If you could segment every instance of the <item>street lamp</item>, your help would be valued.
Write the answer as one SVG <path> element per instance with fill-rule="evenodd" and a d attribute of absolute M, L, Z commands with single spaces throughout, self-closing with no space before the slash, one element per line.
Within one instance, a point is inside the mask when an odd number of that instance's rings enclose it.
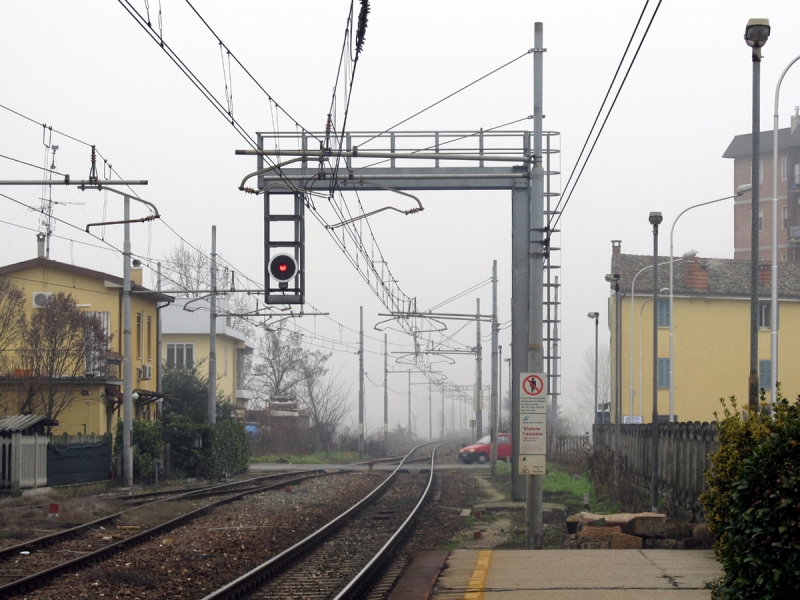
<path fill-rule="evenodd" d="M 777 240 L 778 230 L 778 193 L 777 189 L 778 171 L 778 105 L 780 89 L 784 77 L 791 66 L 800 59 L 797 55 L 785 68 L 778 79 L 774 99 L 773 142 L 773 176 L 772 221 L 772 254 L 771 277 L 771 391 L 770 403 L 774 403 L 777 396 L 778 366 L 778 254 L 777 250 L 778 244 Z"/>
<path fill-rule="evenodd" d="M 680 212 L 673 222 L 670 232 L 670 276 L 669 289 L 670 293 L 669 312 L 670 341 L 669 360 L 669 403 L 670 409 L 669 422 L 674 422 L 674 296 L 673 283 L 674 275 L 673 262 L 679 262 L 674 260 L 674 230 L 677 223 L 681 216 L 690 210 L 699 207 L 719 202 L 740 196 L 752 189 L 752 184 L 745 184 L 738 187 L 735 194 L 721 198 L 693 205 Z M 683 254 L 683 259 L 689 258 L 697 254 L 696 250 Z"/>
<path fill-rule="evenodd" d="M 751 237 L 750 312 L 750 372 L 748 382 L 748 405 L 751 412 L 757 411 L 758 407 L 759 378 L 758 373 L 758 275 L 759 259 L 758 255 L 759 243 L 758 218 L 759 200 L 760 170 L 760 74 L 761 50 L 770 35 L 769 19 L 750 19 L 747 24 L 744 38 L 748 46 L 752 48 L 752 142 L 751 165 L 751 181 L 753 185 L 751 197 Z"/>
<path fill-rule="evenodd" d="M 614 346 L 615 364 L 614 376 L 615 384 L 613 403 L 615 407 L 614 454 L 614 485 L 616 486 L 618 482 L 619 460 L 619 429 L 621 417 L 621 367 L 620 352 L 621 344 L 620 340 L 621 332 L 621 307 L 619 294 L 620 286 L 620 273 L 615 273 L 604 276 L 606 281 L 614 284 L 615 296 L 615 317 L 614 338 L 615 342 Z"/>
<path fill-rule="evenodd" d="M 652 447 L 651 471 L 652 503 L 651 501 L 652 512 L 658 512 L 658 413 L 657 400 L 658 386 L 657 378 L 658 344 L 657 313 L 658 280 L 658 226 L 663 220 L 662 214 L 658 212 L 651 212 L 648 219 L 653 228 L 653 350 L 653 376 Z"/>
<path fill-rule="evenodd" d="M 595 356 L 594 379 L 594 424 L 597 425 L 598 407 L 598 353 L 599 331 L 599 312 L 589 312 L 587 316 L 591 319 L 595 319 Z"/>

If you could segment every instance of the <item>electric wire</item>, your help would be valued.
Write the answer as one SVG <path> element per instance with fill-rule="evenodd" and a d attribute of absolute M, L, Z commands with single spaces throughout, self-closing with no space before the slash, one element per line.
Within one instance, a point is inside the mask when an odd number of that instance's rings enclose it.
<path fill-rule="evenodd" d="M 646 29 L 640 40 L 632 59 L 629 64 L 625 74 L 617 90 L 613 100 L 604 118 L 600 128 L 580 169 L 574 183 L 567 194 L 562 194 L 557 203 L 548 220 L 548 228 L 551 230 L 555 228 L 560 220 L 563 213 L 567 206 L 587 164 L 592 156 L 595 147 L 611 114 L 641 49 L 661 5 L 662 0 L 659 0 L 651 16 Z M 626 54 L 641 19 L 641 14 L 639 19 L 626 49 Z M 650 0 L 646 0 L 642 13 L 643 15 L 649 1 Z M 625 52 L 621 61 L 620 66 L 625 57 Z M 572 176 L 568 179 L 567 187 Z M 577 160 L 573 172 L 578 164 Z M 615 77 L 619 71 L 618 67 Z M 613 78 L 611 86 L 614 82 Z M 608 95 L 608 91 L 604 102 Z M 603 107 L 601 104 L 601 112 Z"/>

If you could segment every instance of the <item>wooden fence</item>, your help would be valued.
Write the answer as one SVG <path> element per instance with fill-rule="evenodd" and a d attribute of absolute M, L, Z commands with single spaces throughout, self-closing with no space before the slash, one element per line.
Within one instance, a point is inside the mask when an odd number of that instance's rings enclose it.
<path fill-rule="evenodd" d="M 551 458 L 556 461 L 565 462 L 569 462 L 582 461 L 586 459 L 591 449 L 589 434 L 583 435 L 575 435 L 557 436 L 556 441 L 555 450 L 550 453 Z"/>
<path fill-rule="evenodd" d="M 9 436 L 0 438 L 0 458 L 2 462 L 0 469 L 0 488 L 16 490 L 26 488 L 33 488 L 47 485 L 47 447 L 49 440 L 48 436 L 31 435 L 27 436 L 19 432 L 14 432 Z"/>
<path fill-rule="evenodd" d="M 664 423 L 659 425 L 658 474 L 660 496 L 665 500 L 687 508 L 696 508 L 699 496 L 707 489 L 703 472 L 711 467 L 708 456 L 718 450 L 719 444 L 716 423 L 689 422 L 685 423 Z M 651 478 L 652 424 L 624 424 L 619 426 L 620 433 L 619 448 L 627 468 L 636 478 L 649 487 Z M 594 427 L 594 439 L 595 449 L 604 448 L 613 451 L 614 446 L 615 424 L 602 424 Z"/>

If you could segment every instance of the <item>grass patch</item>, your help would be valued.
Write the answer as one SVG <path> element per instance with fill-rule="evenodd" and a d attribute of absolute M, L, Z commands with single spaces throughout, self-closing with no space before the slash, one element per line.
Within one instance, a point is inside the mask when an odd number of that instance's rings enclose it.
<path fill-rule="evenodd" d="M 257 456 L 251 456 L 249 460 L 249 464 L 267 463 L 290 464 L 344 464 L 353 462 L 358 459 L 358 454 L 354 452 L 343 452 L 335 451 L 328 453 L 320 452 L 301 456 L 278 454 L 273 454 Z"/>

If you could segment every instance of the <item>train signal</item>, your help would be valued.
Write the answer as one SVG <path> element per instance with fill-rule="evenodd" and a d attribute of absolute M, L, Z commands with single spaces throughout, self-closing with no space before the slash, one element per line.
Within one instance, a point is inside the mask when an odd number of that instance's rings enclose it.
<path fill-rule="evenodd" d="M 280 287 L 286 287 L 289 281 L 296 275 L 298 270 L 296 260 L 290 255 L 284 254 L 275 255 L 270 261 L 269 266 L 269 272 L 272 277 L 279 282 Z"/>

